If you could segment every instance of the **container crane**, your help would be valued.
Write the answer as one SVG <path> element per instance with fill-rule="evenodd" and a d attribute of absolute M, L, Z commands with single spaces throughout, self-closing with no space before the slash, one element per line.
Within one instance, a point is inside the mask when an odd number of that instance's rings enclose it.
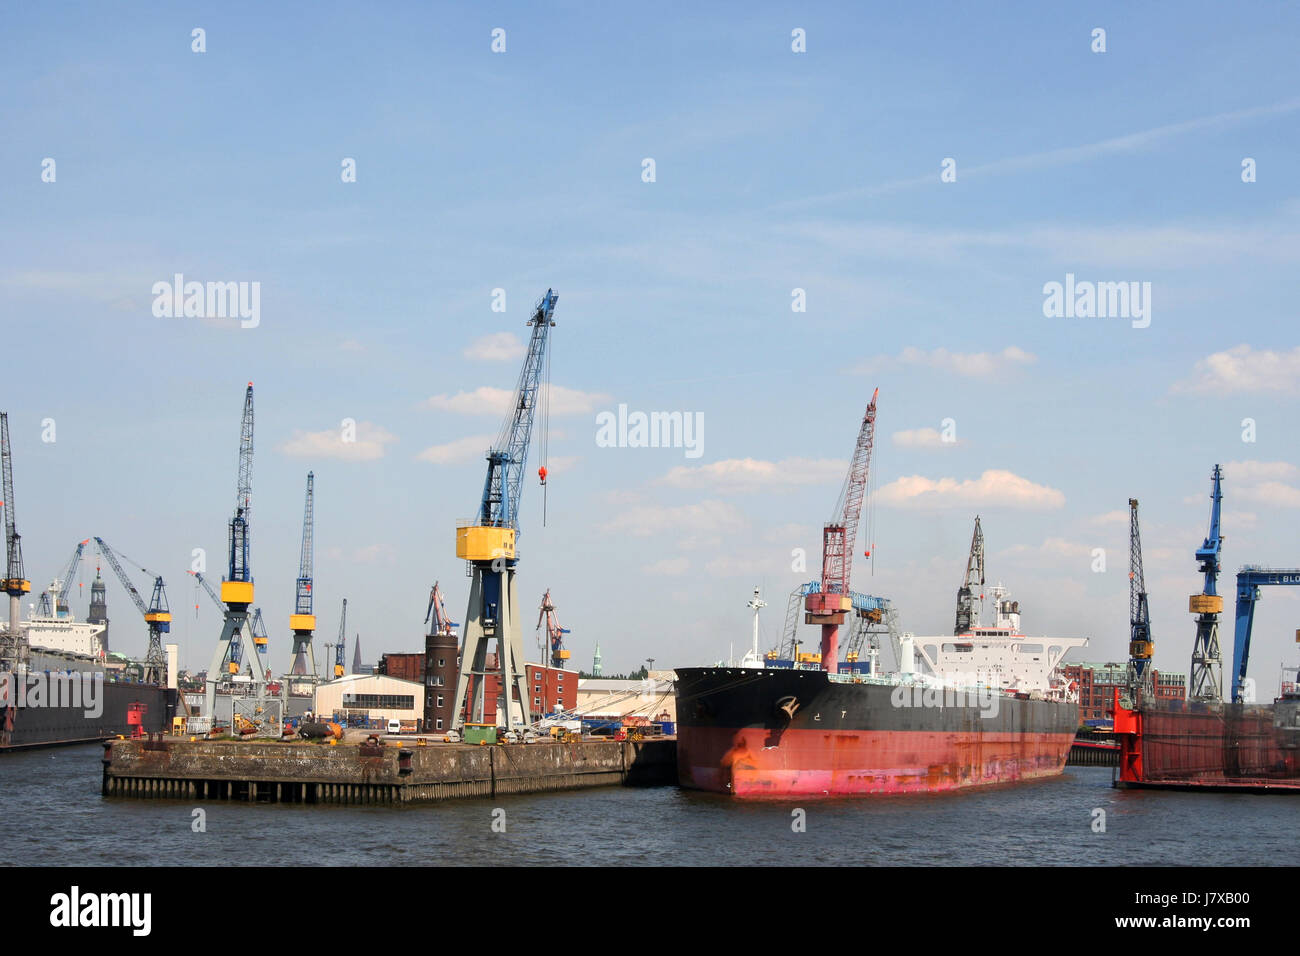
<path fill-rule="evenodd" d="M 290 626 L 293 633 L 293 658 L 291 674 L 295 676 L 316 675 L 316 665 L 312 640 L 316 622 L 313 610 L 313 587 L 314 473 L 308 472 L 307 479 L 299 571 L 296 583 L 295 610 L 290 617 Z"/>
<path fill-rule="evenodd" d="M 824 525 L 822 572 L 819 590 L 806 594 L 804 603 L 806 623 L 821 625 L 821 669 L 836 674 L 838 667 L 838 634 L 847 614 L 853 607 L 850 585 L 852 560 L 873 445 L 878 387 L 874 392 L 863 418 L 847 476 L 839 497 L 833 518 Z"/>
<path fill-rule="evenodd" d="M 162 644 L 162 635 L 170 631 L 171 616 L 162 577 L 133 561 L 127 561 L 155 579 L 151 598 L 147 605 L 120 563 L 118 554 L 100 537 L 93 538 L 99 549 L 144 618 L 148 631 L 148 648 L 146 653 L 143 678 L 146 683 L 165 684 L 167 680 L 166 661 Z"/>
<path fill-rule="evenodd" d="M 984 541 L 979 516 L 976 515 L 966 574 L 963 585 L 958 592 L 954 635 L 968 634 L 979 622 L 979 615 L 975 606 L 977 592 L 981 610 L 984 596 L 983 589 L 985 584 Z"/>
<path fill-rule="evenodd" d="M 231 675 L 239 674 L 242 658 L 242 647 L 241 634 L 237 631 L 231 641 L 228 653 L 223 663 Z M 199 572 L 189 571 L 188 573 L 195 577 L 209 596 L 217 608 L 224 614 L 226 607 L 209 581 Z"/>
<path fill-rule="evenodd" d="M 58 589 L 56 598 L 52 608 L 49 590 L 42 591 L 38 603 L 37 614 L 49 617 L 66 616 L 71 612 L 68 600 L 72 583 L 80 563 L 84 549 L 91 539 L 85 539 L 78 544 L 72 557 L 65 567 L 62 574 L 58 579 Z"/>
<path fill-rule="evenodd" d="M 346 633 L 346 619 L 347 601 L 345 597 L 342 602 L 342 608 L 339 631 L 338 642 L 335 646 L 335 651 L 333 671 L 335 680 L 346 675 L 345 655 Z"/>
<path fill-rule="evenodd" d="M 0 587 L 9 597 L 9 630 L 4 644 L 0 646 L 0 661 L 8 661 L 16 664 L 26 658 L 26 643 L 20 627 L 20 599 L 32 589 L 24 571 L 21 547 L 21 537 L 16 530 L 11 445 L 7 412 L 0 412 L 0 470 L 2 474 L 3 499 L 0 503 L 4 511 L 6 558 L 6 573 Z"/>
<path fill-rule="evenodd" d="M 1131 629 L 1130 656 L 1127 671 L 1128 694 L 1134 710 L 1140 708 L 1144 702 L 1154 697 L 1154 688 L 1151 661 L 1154 644 L 1150 632 L 1148 597 L 1145 589 L 1138 512 L 1138 500 L 1130 497 L 1130 625 Z"/>
<path fill-rule="evenodd" d="M 221 584 L 221 599 L 225 607 L 225 623 L 207 673 L 204 716 L 210 720 L 214 717 L 218 671 L 223 661 L 227 659 L 231 642 L 246 624 L 254 597 L 254 584 L 250 563 L 251 484 L 252 476 L 254 420 L 253 385 L 250 381 L 246 389 L 241 424 L 236 501 L 234 514 L 228 525 L 228 560 L 227 573 Z M 255 653 L 248 657 L 254 678 L 260 686 L 265 687 L 265 674 L 259 654 Z"/>
<path fill-rule="evenodd" d="M 541 603 L 537 628 L 540 630 L 545 622 L 548 655 L 551 668 L 563 668 L 571 656 L 569 651 L 563 647 L 563 635 L 571 633 L 570 629 L 561 627 L 555 612 L 555 608 L 551 601 L 549 589 L 547 589 Z"/>
<path fill-rule="evenodd" d="M 1203 592 L 1189 597 L 1189 612 L 1196 615 L 1196 636 L 1192 654 L 1189 688 L 1189 700 L 1206 702 L 1222 701 L 1222 665 L 1219 638 L 1219 616 L 1223 609 L 1223 597 L 1217 594 L 1217 578 L 1221 567 L 1220 558 L 1222 539 L 1220 524 L 1222 471 L 1216 463 L 1212 476 L 1212 501 L 1209 532 L 1195 556 L 1204 577 Z"/>
<path fill-rule="evenodd" d="M 541 400 L 543 422 L 547 419 L 545 405 L 549 383 L 542 381 L 548 365 L 546 350 L 558 295 L 549 288 L 525 324 L 532 329 L 529 345 L 512 400 L 512 410 L 492 448 L 487 453 L 487 472 L 478 512 L 473 520 L 459 524 L 456 535 L 456 556 L 469 562 L 471 584 L 461 649 L 461 665 L 453 708 L 452 729 L 458 733 L 464 727 L 467 697 L 473 681 L 473 700 L 470 710 L 471 722 L 483 720 L 487 646 L 490 639 L 497 639 L 501 687 L 505 703 L 503 720 L 508 734 L 531 724 L 531 698 L 528 693 L 515 578 L 517 560 L 516 543 L 522 484 L 535 413 Z M 545 483 L 545 464 L 539 470 L 539 477 Z M 520 713 L 516 713 L 514 701 L 517 696 Z"/>
<path fill-rule="evenodd" d="M 1246 692 L 1246 678 L 1255 605 L 1260 598 L 1260 586 L 1300 586 L 1300 568 L 1290 569 L 1271 569 L 1247 565 L 1237 573 L 1236 614 L 1234 640 L 1234 660 L 1232 698 L 1234 704 L 1254 702 L 1242 699 L 1249 696 Z M 1300 642 L 1300 630 L 1296 639 Z"/>

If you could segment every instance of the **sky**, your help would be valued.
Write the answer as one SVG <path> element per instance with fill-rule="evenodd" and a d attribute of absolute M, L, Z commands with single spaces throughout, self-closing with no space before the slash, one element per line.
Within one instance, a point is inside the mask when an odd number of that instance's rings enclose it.
<path fill-rule="evenodd" d="M 186 574 L 199 548 L 219 578 L 234 495 L 243 388 L 256 384 L 252 565 L 276 671 L 287 669 L 306 472 L 315 472 L 317 647 L 336 640 L 341 599 L 365 659 L 421 648 L 428 591 L 439 580 L 454 618 L 463 621 L 469 582 L 453 548 L 455 522 L 476 512 L 490 444 L 519 372 L 529 310 L 549 287 L 557 291 L 545 522 L 534 447 L 523 494 L 518 579 L 526 646 L 537 655 L 533 611 L 549 587 L 576 664 L 587 668 L 598 641 L 606 672 L 717 662 L 749 641 L 752 588 L 763 589 L 762 644 L 776 643 L 790 589 L 812 578 L 867 400 L 880 387 L 875 442 L 853 588 L 891 599 L 907 631 L 949 634 L 976 513 L 986 536 L 988 576 L 1021 602 L 1026 633 L 1090 638 L 1076 659 L 1123 660 L 1128 642 L 1128 498 L 1138 498 L 1157 669 L 1187 672 L 1195 627 L 1186 598 L 1201 588 L 1193 553 L 1207 531 L 1211 468 L 1224 465 L 1224 594 L 1241 564 L 1295 567 L 1300 497 L 1297 420 L 1296 264 L 1300 257 L 1300 13 L 1285 3 L 918 4 L 884 10 L 855 4 L 453 5 L 70 4 L 4 7 L 0 22 L 0 314 L 5 332 L 3 406 L 11 418 L 17 524 L 34 588 L 59 572 L 79 540 L 94 535 L 167 579 L 183 667 L 206 667 L 222 623 Z M 1300 594 L 1266 590 L 1256 616 L 1251 673 L 1266 692 L 1295 660 Z M 257 320 L 159 315 L 155 287 L 184 281 L 258 283 Z M 698 447 L 607 447 L 596 418 L 623 405 L 631 412 L 679 412 L 701 423 Z M 1052 283 L 1137 283 L 1143 315 L 1051 315 Z M 115 580 L 108 585 L 113 649 L 142 655 L 146 629 Z M 73 603 L 84 615 L 94 556 Z M 1230 609 L 1220 639 L 1231 660 Z"/>

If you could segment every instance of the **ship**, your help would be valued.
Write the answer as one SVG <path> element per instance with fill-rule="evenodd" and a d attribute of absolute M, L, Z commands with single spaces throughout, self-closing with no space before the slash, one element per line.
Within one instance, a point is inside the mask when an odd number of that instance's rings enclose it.
<path fill-rule="evenodd" d="M 1007 599 L 1005 587 L 992 587 L 994 622 L 984 627 L 975 614 L 951 636 L 927 638 L 904 633 L 897 636 L 898 669 L 893 673 L 876 673 L 874 652 L 865 663 L 852 651 L 844 662 L 796 652 L 788 661 L 769 654 L 764 667 L 701 667 L 676 669 L 679 785 L 744 799 L 830 797 L 941 792 L 1061 775 L 1080 721 L 1077 690 L 1059 674 L 1057 666 L 1069 650 L 1086 645 L 1088 639 L 1031 637 L 1020 632 L 1020 603 Z"/>
<path fill-rule="evenodd" d="M 93 742 L 119 736 L 137 736 L 163 730 L 176 708 L 176 691 L 134 678 L 128 661 L 110 657 L 105 646 L 106 623 L 77 620 L 65 604 L 57 601 L 58 580 L 50 585 L 50 601 L 18 623 L 16 640 L 12 623 L 0 645 L 0 752 Z M 42 609 L 55 607 L 53 614 Z"/>

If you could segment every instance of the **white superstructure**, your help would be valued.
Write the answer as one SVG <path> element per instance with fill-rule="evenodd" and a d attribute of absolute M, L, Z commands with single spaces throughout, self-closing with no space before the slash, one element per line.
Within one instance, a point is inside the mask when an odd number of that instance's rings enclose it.
<path fill-rule="evenodd" d="M 106 630 L 106 625 L 77 621 L 71 612 L 50 616 L 37 613 L 33 604 L 27 620 L 20 622 L 28 644 L 32 648 L 84 656 L 100 660 L 104 657 L 102 636 Z M 57 607 L 58 581 L 50 585 L 50 607 Z"/>

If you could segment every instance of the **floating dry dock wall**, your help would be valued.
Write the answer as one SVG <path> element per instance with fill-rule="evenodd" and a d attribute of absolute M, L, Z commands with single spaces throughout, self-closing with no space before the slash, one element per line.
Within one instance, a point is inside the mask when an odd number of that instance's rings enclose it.
<path fill-rule="evenodd" d="M 439 743 L 426 746 L 326 745 L 302 742 L 191 741 L 177 737 L 158 740 L 116 740 L 105 743 L 102 792 L 104 796 L 324 804 L 389 804 L 625 784 L 638 785 L 668 784 L 676 781 L 676 740 L 544 742 L 503 746 L 477 746 Z"/>

